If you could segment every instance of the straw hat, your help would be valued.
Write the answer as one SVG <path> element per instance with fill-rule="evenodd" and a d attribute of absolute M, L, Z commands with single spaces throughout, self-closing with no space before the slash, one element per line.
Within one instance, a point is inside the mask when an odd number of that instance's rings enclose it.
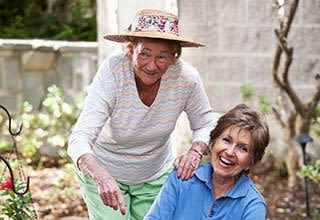
<path fill-rule="evenodd" d="M 102 37 L 108 40 L 118 42 L 129 42 L 131 37 L 136 37 L 157 38 L 171 40 L 179 41 L 182 47 L 204 47 L 205 45 L 197 42 L 180 37 L 179 26 L 179 22 L 178 17 L 173 14 L 163 11 L 152 9 L 146 9 L 138 12 L 134 18 L 132 23 L 126 31 L 126 33 L 118 34 L 108 34 Z"/>

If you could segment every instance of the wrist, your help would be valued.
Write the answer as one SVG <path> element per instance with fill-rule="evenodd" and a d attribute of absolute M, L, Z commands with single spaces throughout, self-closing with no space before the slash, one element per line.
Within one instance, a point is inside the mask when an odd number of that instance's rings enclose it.
<path fill-rule="evenodd" d="M 200 158 L 204 157 L 202 156 L 207 154 L 208 146 L 207 144 L 201 141 L 197 141 L 193 143 L 190 150 L 191 150 L 198 154 L 200 157 Z"/>
<path fill-rule="evenodd" d="M 190 150 L 195 152 L 199 157 L 200 161 L 202 159 L 203 155 L 204 154 L 200 151 L 199 151 L 196 149 L 191 148 Z"/>

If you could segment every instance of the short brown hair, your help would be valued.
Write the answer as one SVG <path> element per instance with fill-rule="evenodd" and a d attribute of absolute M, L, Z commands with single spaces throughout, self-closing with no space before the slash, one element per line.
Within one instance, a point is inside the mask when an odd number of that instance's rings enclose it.
<path fill-rule="evenodd" d="M 270 138 L 269 130 L 265 115 L 264 114 L 253 109 L 244 104 L 239 104 L 230 110 L 220 117 L 215 128 L 211 131 L 210 136 L 210 146 L 212 147 L 218 137 L 222 134 L 224 130 L 230 127 L 235 127 L 243 129 L 248 129 L 251 134 L 253 142 L 253 154 L 251 155 L 252 159 L 252 167 L 261 160 L 265 152 L 265 148 L 268 146 Z"/>

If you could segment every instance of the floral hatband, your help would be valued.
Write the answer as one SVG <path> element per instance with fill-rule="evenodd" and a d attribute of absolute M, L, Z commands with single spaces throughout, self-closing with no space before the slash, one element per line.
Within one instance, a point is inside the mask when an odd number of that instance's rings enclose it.
<path fill-rule="evenodd" d="M 160 15 L 143 15 L 145 16 L 140 16 L 135 18 L 132 24 L 128 29 L 127 31 L 129 32 L 150 31 L 154 31 L 167 33 L 172 34 L 179 36 L 179 33 L 178 20 L 174 18 Z"/>

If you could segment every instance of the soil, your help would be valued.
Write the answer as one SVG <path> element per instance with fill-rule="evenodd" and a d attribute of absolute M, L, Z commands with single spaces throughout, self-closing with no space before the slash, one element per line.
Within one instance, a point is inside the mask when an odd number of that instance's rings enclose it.
<path fill-rule="evenodd" d="M 72 216 L 66 219 L 78 219 L 78 217 L 85 217 L 82 219 L 87 219 L 87 210 L 82 198 L 80 187 L 74 176 L 72 169 L 68 168 L 43 168 L 37 171 L 27 173 L 28 176 L 31 176 L 30 189 L 33 195 L 34 206 L 39 219 L 59 219 L 68 216 Z M 306 217 L 305 210 L 306 212 L 305 193 L 303 181 L 299 179 L 297 185 L 290 190 L 287 186 L 287 179 L 285 175 L 281 175 L 278 170 L 272 170 L 264 174 L 250 174 L 257 187 L 264 196 L 268 206 L 268 219 L 271 220 L 299 220 L 313 219 L 311 217 Z M 309 193 L 309 200 L 311 213 L 314 219 L 320 219 L 320 186 L 309 181 L 308 187 Z"/>

